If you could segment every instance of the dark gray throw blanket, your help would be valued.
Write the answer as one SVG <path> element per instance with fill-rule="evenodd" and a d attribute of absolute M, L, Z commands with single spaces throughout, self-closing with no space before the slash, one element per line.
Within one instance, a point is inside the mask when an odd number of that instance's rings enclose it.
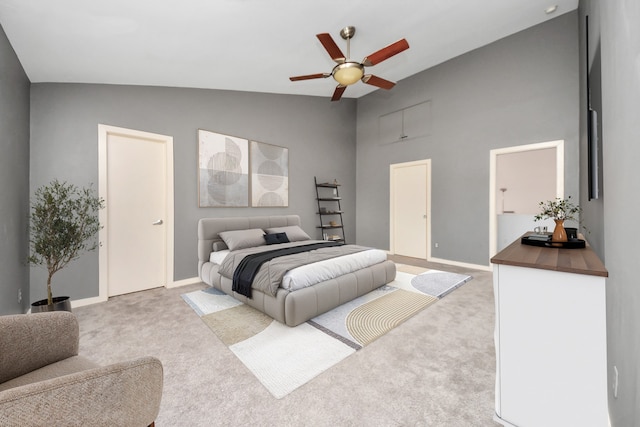
<path fill-rule="evenodd" d="M 283 248 L 252 254 L 245 256 L 236 268 L 233 274 L 232 285 L 232 290 L 250 298 L 252 297 L 252 284 L 255 277 L 262 264 L 278 257 L 306 252 L 325 247 L 340 246 L 343 244 L 338 242 L 325 241 L 299 246 Z"/>

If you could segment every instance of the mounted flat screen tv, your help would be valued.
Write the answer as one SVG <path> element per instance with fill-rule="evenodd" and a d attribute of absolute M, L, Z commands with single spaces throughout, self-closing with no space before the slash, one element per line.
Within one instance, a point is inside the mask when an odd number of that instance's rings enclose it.
<path fill-rule="evenodd" d="M 599 156 L 598 119 L 598 115 L 596 111 L 590 108 L 589 107 L 588 114 L 588 164 L 589 192 L 589 200 L 595 199 L 599 199 Z"/>
<path fill-rule="evenodd" d="M 598 36 L 596 48 L 592 58 L 590 58 L 589 33 L 589 27 L 588 16 L 586 16 L 585 27 L 586 31 L 586 58 L 587 74 L 586 78 L 587 112 L 587 127 L 588 175 L 588 190 L 589 200 L 598 199 L 601 195 L 602 167 L 602 158 L 601 154 L 602 146 L 602 128 L 601 124 L 602 114 L 601 79 L 601 70 L 600 41 Z"/>

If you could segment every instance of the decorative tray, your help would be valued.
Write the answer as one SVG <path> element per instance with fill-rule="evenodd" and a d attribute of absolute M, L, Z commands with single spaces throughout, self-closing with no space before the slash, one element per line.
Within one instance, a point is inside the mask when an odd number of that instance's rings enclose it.
<path fill-rule="evenodd" d="M 571 239 L 566 242 L 552 242 L 549 235 L 549 240 L 542 240 L 533 236 L 523 236 L 521 239 L 521 243 L 527 245 L 543 247 L 555 248 L 576 249 L 585 248 L 586 246 L 585 240 L 579 239 Z"/>

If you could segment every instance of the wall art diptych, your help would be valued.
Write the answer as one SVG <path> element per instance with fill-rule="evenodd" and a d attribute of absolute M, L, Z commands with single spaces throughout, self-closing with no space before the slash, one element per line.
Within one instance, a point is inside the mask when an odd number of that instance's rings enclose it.
<path fill-rule="evenodd" d="M 289 182 L 288 177 L 289 170 L 288 165 L 288 149 L 286 148 L 255 141 L 250 141 L 250 152 L 251 160 L 250 164 L 251 184 L 251 205 L 254 207 L 288 207 L 288 186 Z"/>
<path fill-rule="evenodd" d="M 249 207 L 249 140 L 203 130 L 198 130 L 199 207 Z"/>

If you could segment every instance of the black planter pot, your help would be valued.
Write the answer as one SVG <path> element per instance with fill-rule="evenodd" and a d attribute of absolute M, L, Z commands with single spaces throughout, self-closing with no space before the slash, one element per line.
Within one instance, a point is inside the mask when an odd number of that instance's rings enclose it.
<path fill-rule="evenodd" d="M 53 297 L 53 304 L 49 305 L 47 299 L 40 300 L 35 302 L 31 304 L 31 313 L 35 313 L 55 311 L 65 311 L 72 312 L 71 306 L 70 297 L 64 296 L 62 297 Z"/>

